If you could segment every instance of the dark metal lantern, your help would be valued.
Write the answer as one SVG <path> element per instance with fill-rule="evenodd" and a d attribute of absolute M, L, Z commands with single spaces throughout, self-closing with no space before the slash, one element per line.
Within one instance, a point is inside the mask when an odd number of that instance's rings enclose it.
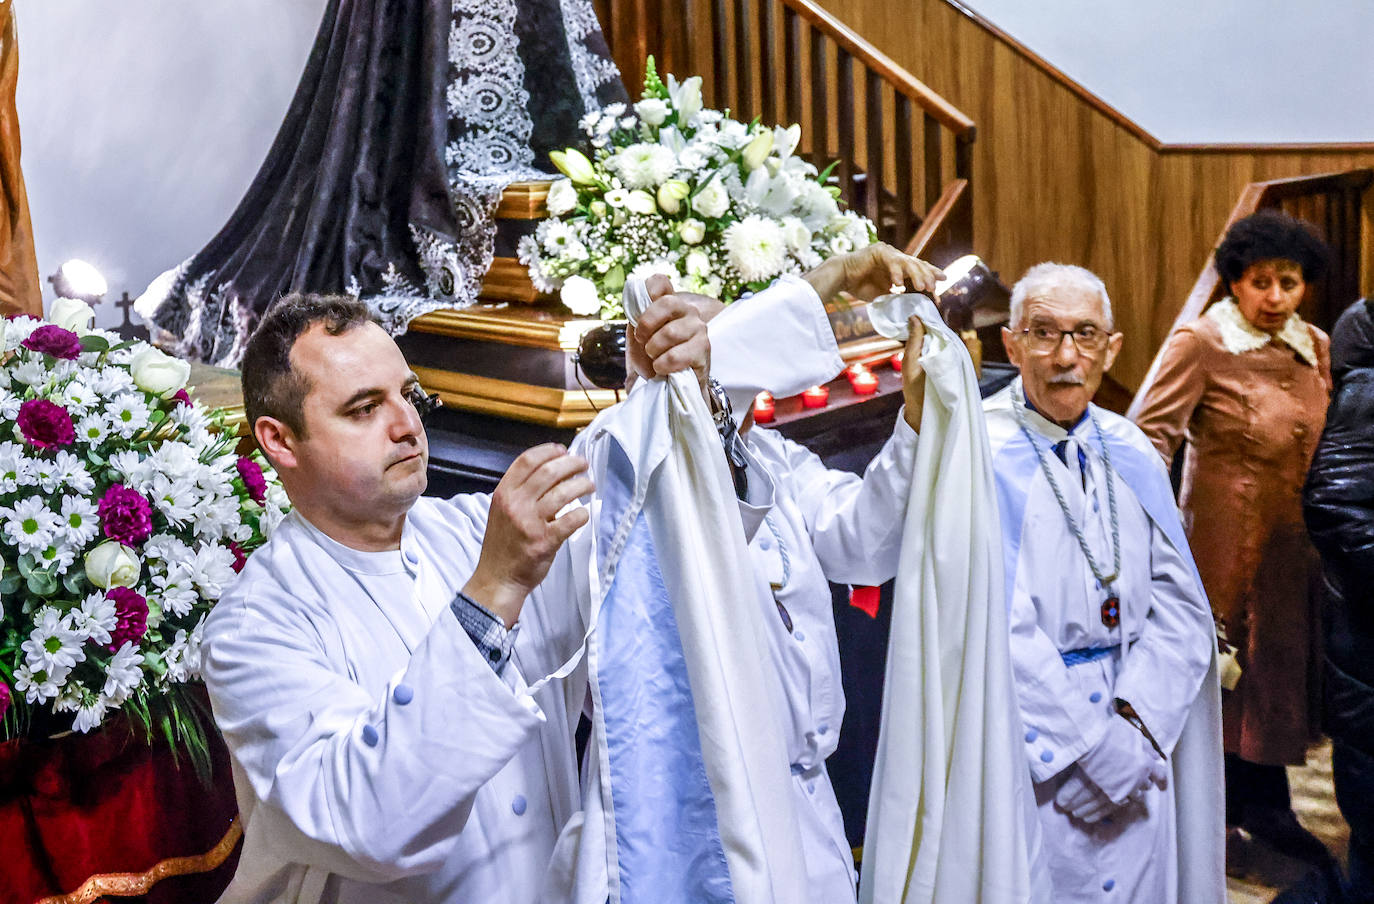
<path fill-rule="evenodd" d="M 607 321 L 589 330 L 581 337 L 575 359 L 575 363 L 593 384 L 601 389 L 614 390 L 624 389 L 627 373 L 627 335 L 628 325 L 626 321 Z"/>

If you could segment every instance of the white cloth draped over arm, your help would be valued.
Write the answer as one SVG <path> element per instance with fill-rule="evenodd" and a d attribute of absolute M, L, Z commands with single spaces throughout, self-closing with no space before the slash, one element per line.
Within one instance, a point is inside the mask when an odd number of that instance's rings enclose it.
<path fill-rule="evenodd" d="M 402 705 L 390 688 L 380 697 L 371 696 L 329 659 L 314 625 L 330 623 L 321 606 L 320 619 L 309 619 L 302 598 L 260 581 L 238 591 L 246 600 L 216 626 L 204 666 L 217 720 L 258 800 L 252 820 L 271 822 L 267 831 L 301 863 L 360 881 L 382 882 L 439 869 L 457 845 L 475 795 L 536 732 L 544 718 L 530 696 L 514 692 L 483 660 L 451 612 L 441 614 L 395 683 L 424 689 Z"/>
<path fill-rule="evenodd" d="M 579 439 L 599 489 L 588 530 L 593 544 L 588 668 L 595 709 L 579 838 L 564 838 L 556 867 L 563 871 L 570 845 L 575 866 L 567 878 L 581 904 L 694 901 L 784 904 L 806 900 L 805 877 L 781 716 L 782 688 L 759 659 L 765 640 L 762 603 L 741 598 L 756 586 L 739 578 L 751 569 L 739 508 L 719 437 L 693 374 L 681 373 L 639 382 L 625 402 L 599 416 Z M 626 290 L 626 309 L 633 321 L 647 301 L 641 282 L 632 279 Z M 684 703 L 674 669 L 684 666 L 691 697 Z M 655 879 L 682 875 L 698 892 Z M 648 684 L 627 686 L 621 670 L 646 677 Z M 638 624 L 648 633 L 639 644 L 625 634 Z M 703 772 L 710 787 L 703 789 L 695 777 Z M 693 715 L 683 735 L 683 712 Z M 671 616 L 661 609 L 666 596 Z"/>
<path fill-rule="evenodd" d="M 1014 747 L 1019 721 L 1009 659 L 998 506 L 987 437 L 971 362 L 956 336 L 943 324 L 932 304 L 919 312 L 928 332 L 922 362 L 928 374 L 922 423 L 905 519 L 885 677 L 881 732 L 870 799 L 860 900 L 882 904 L 973 904 L 1038 900 L 1031 876 L 1036 824 L 1023 757 Z"/>
<path fill-rule="evenodd" d="M 812 287 L 801 277 L 786 275 L 742 303 L 731 304 L 708 323 L 712 359 L 711 372 L 727 391 L 737 425 L 751 409 L 755 396 L 763 390 L 781 398 L 795 395 L 812 386 L 830 381 L 845 368 L 824 306 Z M 785 354 L 771 353 L 775 350 L 785 350 Z"/>

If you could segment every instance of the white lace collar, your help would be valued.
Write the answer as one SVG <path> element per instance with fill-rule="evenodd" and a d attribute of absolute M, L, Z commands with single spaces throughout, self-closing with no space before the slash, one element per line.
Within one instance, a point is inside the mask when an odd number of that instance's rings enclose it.
<path fill-rule="evenodd" d="M 1296 313 L 1291 314 L 1280 331 L 1274 336 L 1253 326 L 1239 310 L 1237 303 L 1231 298 L 1226 298 L 1209 307 L 1205 315 L 1217 325 L 1221 335 L 1222 343 L 1228 352 L 1238 355 L 1264 347 L 1275 339 L 1287 345 L 1304 361 L 1314 367 L 1318 366 L 1317 358 L 1311 331 Z"/>

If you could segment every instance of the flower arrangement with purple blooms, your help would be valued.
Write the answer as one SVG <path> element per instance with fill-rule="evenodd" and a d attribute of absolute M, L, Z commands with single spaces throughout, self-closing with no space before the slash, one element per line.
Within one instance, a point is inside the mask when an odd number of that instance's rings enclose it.
<path fill-rule="evenodd" d="M 201 633 L 206 614 L 244 563 L 246 554 L 264 541 L 288 509 L 284 493 L 260 455 L 241 457 L 221 411 L 208 412 L 185 392 L 190 366 L 141 341 L 122 342 L 116 334 L 89 328 L 92 312 L 83 302 L 59 298 L 46 323 L 26 316 L 0 321 L 0 577 L 0 740 L 21 736 L 37 725 L 89 732 L 118 710 L 196 749 L 199 732 L 183 687 L 198 677 Z"/>
<path fill-rule="evenodd" d="M 830 168 L 823 173 L 795 154 L 800 136 L 800 126 L 766 128 L 755 122 L 747 125 L 702 106 L 701 77 L 662 82 L 649 57 L 643 98 L 630 109 L 618 102 L 584 117 L 581 123 L 594 151 L 590 159 L 577 149 L 551 152 L 552 163 L 567 177 L 551 184 L 546 204 L 551 216 L 518 243 L 518 256 L 541 292 L 558 291 L 565 306 L 576 315 L 622 318 L 621 295 L 626 279 L 661 273 L 672 275 L 677 289 L 710 295 L 728 302 L 762 288 L 780 274 L 805 272 L 830 256 L 870 245 L 877 235 L 870 220 L 838 207 L 839 186 L 828 184 Z"/>

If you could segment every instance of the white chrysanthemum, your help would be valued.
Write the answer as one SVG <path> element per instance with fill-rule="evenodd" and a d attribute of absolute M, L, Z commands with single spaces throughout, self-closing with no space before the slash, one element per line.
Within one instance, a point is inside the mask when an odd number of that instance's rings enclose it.
<path fill-rule="evenodd" d="M 84 634 L 73 629 L 56 609 L 50 606 L 43 606 L 33 614 L 34 628 L 22 645 L 26 663 L 35 671 L 41 670 L 53 674 L 63 670 L 69 670 L 86 657 L 81 647 L 86 638 Z"/>
<path fill-rule="evenodd" d="M 94 488 L 94 479 L 86 468 L 83 460 L 68 451 L 62 450 L 55 454 L 53 472 L 55 483 L 50 489 L 45 483 L 42 488 L 48 493 L 63 488 L 76 493 L 89 494 Z"/>
<path fill-rule="evenodd" d="M 197 480 L 205 467 L 199 460 L 196 450 L 185 442 L 171 441 L 162 443 L 148 458 L 146 467 L 155 472 L 160 473 L 173 480 Z"/>
<path fill-rule="evenodd" d="M 9 421 L 13 421 L 16 419 L 23 402 L 21 397 L 7 390 L 0 390 L 0 418 Z"/>
<path fill-rule="evenodd" d="M 722 216 L 729 210 L 730 198 L 728 191 L 720 178 L 713 178 L 691 199 L 692 209 L 697 213 L 707 218 L 717 218 Z"/>
<path fill-rule="evenodd" d="M 191 547 L 179 538 L 171 534 L 154 534 L 145 543 L 143 547 L 144 556 L 151 561 L 161 561 L 167 563 L 167 567 L 173 564 L 180 563 L 188 566 L 194 559 L 194 552 Z"/>
<path fill-rule="evenodd" d="M 185 427 L 192 430 L 197 429 L 204 430 L 209 424 L 208 416 L 203 406 L 198 402 L 192 405 L 179 404 L 174 406 L 169 413 L 168 418 L 173 425 Z"/>
<path fill-rule="evenodd" d="M 178 630 L 174 640 L 164 656 L 167 680 L 173 682 L 183 682 L 199 677 L 202 664 L 202 651 L 204 616 L 189 633 L 182 629 Z"/>
<path fill-rule="evenodd" d="M 126 449 L 118 452 L 111 456 L 109 460 L 109 466 L 122 476 L 124 485 L 142 490 L 151 480 L 152 472 L 145 460 L 137 450 Z"/>
<path fill-rule="evenodd" d="M 23 341 L 44 322 L 27 315 L 0 322 L 0 327 L 3 327 L 3 351 L 8 352 L 18 348 Z"/>
<path fill-rule="evenodd" d="M 193 582 L 202 595 L 209 600 L 218 600 L 224 588 L 234 581 L 236 574 L 233 570 L 234 555 L 227 547 L 210 542 L 197 549 L 191 570 Z"/>
<path fill-rule="evenodd" d="M 155 472 L 151 478 L 148 495 L 156 509 L 166 517 L 169 523 L 176 527 L 183 527 L 190 523 L 197 515 L 197 509 L 202 500 L 194 484 L 185 478 L 174 478 L 160 472 Z"/>
<path fill-rule="evenodd" d="M 137 389 L 129 371 L 119 367 L 107 366 L 102 368 L 97 375 L 90 380 L 90 387 L 101 396 L 109 398 Z"/>
<path fill-rule="evenodd" d="M 89 595 L 83 600 L 79 607 L 70 611 L 67 616 L 71 629 L 84 635 L 93 643 L 103 646 L 110 644 L 112 633 L 119 623 L 114 602 L 103 592 L 97 592 Z"/>
<path fill-rule="evenodd" d="M 106 670 L 106 680 L 101 692 L 113 706 L 123 703 L 133 691 L 137 689 L 143 678 L 141 667 L 142 656 L 132 641 L 126 641 L 110 660 Z"/>
<path fill-rule="evenodd" d="M 98 727 L 102 722 L 107 712 L 108 702 L 104 696 L 90 697 L 77 708 L 72 728 L 79 733 L 86 733 Z"/>
<path fill-rule="evenodd" d="M 752 215 L 726 228 L 723 238 L 729 261 L 747 282 L 755 282 L 772 278 L 781 272 L 786 262 L 787 244 L 782 230 L 776 222 Z"/>
<path fill-rule="evenodd" d="M 52 375 L 45 363 L 42 356 L 36 355 L 9 368 L 9 372 L 13 381 L 29 387 L 40 387 L 50 379 Z"/>
<path fill-rule="evenodd" d="M 65 574 L 73 563 L 79 550 L 71 545 L 64 536 L 59 530 L 52 543 L 35 554 L 35 559 L 40 567 L 51 572 L 55 576 L 60 577 Z"/>
<path fill-rule="evenodd" d="M 98 414 L 82 417 L 75 425 L 76 440 L 94 446 L 99 445 L 107 436 L 111 426 L 106 418 Z"/>
<path fill-rule="evenodd" d="M 229 536 L 242 524 L 238 498 L 228 494 L 214 496 L 213 500 L 199 506 L 193 528 L 197 538 L 205 540 L 218 540 Z"/>
<path fill-rule="evenodd" d="M 36 479 L 36 461 L 24 454 L 24 447 L 17 442 L 2 442 L 0 446 L 0 495 L 14 493 L 21 487 L 33 485 Z"/>
<path fill-rule="evenodd" d="M 149 408 L 141 394 L 126 392 L 121 393 L 110 400 L 108 411 L 113 430 L 124 439 L 130 439 L 149 424 Z"/>
<path fill-rule="evenodd" d="M 63 386 L 59 402 L 75 416 L 83 416 L 90 413 L 97 405 L 101 399 L 79 376 Z"/>
<path fill-rule="evenodd" d="M 60 525 L 59 517 L 47 507 L 45 500 L 39 496 L 30 496 L 19 499 L 10 509 L 0 509 L 4 519 L 2 530 L 4 537 L 22 553 L 36 554 L 46 548 L 52 543 Z"/>
<path fill-rule="evenodd" d="M 65 684 L 70 673 L 70 669 L 60 669 L 50 672 L 43 669 L 34 669 L 26 662 L 16 668 L 14 673 L 16 690 L 24 694 L 27 702 L 31 704 L 42 703 L 57 697 Z"/>
<path fill-rule="evenodd" d="M 186 617 L 201 599 L 195 589 L 188 584 L 172 583 L 155 595 L 163 611 L 177 617 Z"/>
<path fill-rule="evenodd" d="M 654 189 L 673 176 L 676 166 L 676 157 L 670 150 L 658 144 L 640 143 L 625 147 L 610 161 L 626 186 L 631 189 Z"/>

